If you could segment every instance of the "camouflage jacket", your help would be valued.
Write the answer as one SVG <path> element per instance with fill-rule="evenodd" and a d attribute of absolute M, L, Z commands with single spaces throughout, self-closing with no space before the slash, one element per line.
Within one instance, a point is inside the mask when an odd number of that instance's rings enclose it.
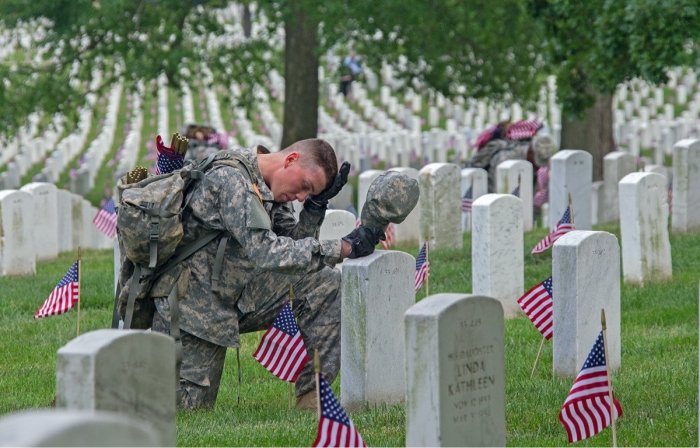
<path fill-rule="evenodd" d="M 221 158 L 234 153 L 243 155 L 257 186 L 257 194 L 247 175 L 241 172 L 242 168 L 215 164 L 189 194 L 189 201 L 183 213 L 184 243 L 195 240 L 204 233 L 213 230 L 224 230 L 224 237 L 217 238 L 156 281 L 150 295 L 154 298 L 167 296 L 178 279 L 189 278 L 184 293 L 179 296 L 180 322 L 181 328 L 196 336 L 222 346 L 238 346 L 238 316 L 235 305 L 244 313 L 256 309 L 256 303 L 243 303 L 239 300 L 246 285 L 261 272 L 274 271 L 290 274 L 306 274 L 340 262 L 341 240 L 317 241 L 317 237 L 323 218 L 302 210 L 297 223 L 291 204 L 273 202 L 273 195 L 265 183 L 259 170 L 254 149 L 221 150 Z M 227 238 L 219 281 L 213 281 L 215 258 L 222 238 Z M 156 301 L 159 311 L 167 316 L 167 302 Z"/>
<path fill-rule="evenodd" d="M 501 139 L 492 140 L 477 152 L 474 155 L 468 165 L 471 167 L 486 169 L 488 173 L 488 192 L 492 193 L 496 192 L 496 170 L 498 165 L 505 160 L 518 159 L 527 160 L 528 143 Z"/>

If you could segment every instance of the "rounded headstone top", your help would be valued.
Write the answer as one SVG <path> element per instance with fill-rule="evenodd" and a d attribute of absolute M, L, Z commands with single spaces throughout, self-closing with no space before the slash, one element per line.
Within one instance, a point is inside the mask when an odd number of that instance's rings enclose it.
<path fill-rule="evenodd" d="M 634 172 L 626 175 L 618 182 L 621 184 L 635 184 L 643 182 L 643 183 L 648 184 L 652 183 L 661 185 L 665 185 L 666 181 L 666 177 L 658 173 L 650 172 Z"/>
<path fill-rule="evenodd" d="M 486 306 L 492 306 L 500 308 L 502 313 L 502 306 L 499 300 L 486 296 L 460 293 L 440 293 L 429 296 L 412 306 L 406 311 L 405 316 L 415 316 L 438 317 L 443 314 L 449 312 L 454 306 L 458 306 L 468 300 L 470 304 L 483 304 Z"/>
<path fill-rule="evenodd" d="M 472 205 L 473 207 L 490 206 L 497 202 L 503 202 L 507 204 L 509 202 L 513 204 L 522 203 L 522 199 L 510 194 L 506 194 L 490 193 L 481 196 L 475 200 Z"/>
<path fill-rule="evenodd" d="M 691 149 L 696 150 L 700 149 L 700 139 L 682 139 L 674 144 L 674 148 L 686 149 Z"/>
<path fill-rule="evenodd" d="M 625 157 L 635 157 L 631 154 L 623 151 L 614 151 L 609 153 L 604 156 L 604 160 L 610 160 L 617 159 Z"/>
<path fill-rule="evenodd" d="M 617 245 L 617 237 L 613 234 L 608 232 L 602 231 L 575 230 L 568 232 L 554 242 L 554 248 L 559 247 L 578 247 L 588 242 L 604 240 L 609 240 Z"/>
<path fill-rule="evenodd" d="M 420 171 L 421 174 L 432 174 L 440 172 L 438 171 L 453 170 L 459 170 L 460 168 L 456 164 L 450 163 L 441 163 L 436 162 L 425 165 Z"/>
<path fill-rule="evenodd" d="M 31 198 L 31 194 L 25 191 L 10 189 L 6 190 L 0 190 L 0 200 L 11 197 L 12 196 L 16 196 L 18 195 L 27 199 Z"/>
<path fill-rule="evenodd" d="M 149 338 L 160 341 L 162 343 L 175 342 L 167 335 L 155 332 L 149 332 L 138 330 L 100 329 L 83 334 L 73 339 L 58 350 L 57 354 L 86 353 L 94 353 L 118 340 L 136 338 Z"/>
<path fill-rule="evenodd" d="M 554 161 L 559 160 L 565 160 L 572 157 L 582 158 L 586 158 L 592 160 L 592 155 L 588 152 L 583 150 L 575 149 L 564 149 L 555 153 L 550 159 Z"/>

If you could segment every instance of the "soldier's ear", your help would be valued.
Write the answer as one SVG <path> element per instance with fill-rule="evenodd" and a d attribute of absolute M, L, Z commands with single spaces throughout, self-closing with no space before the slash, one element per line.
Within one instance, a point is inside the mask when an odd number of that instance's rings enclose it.
<path fill-rule="evenodd" d="M 286 168 L 291 164 L 295 162 L 298 162 L 300 155 L 297 151 L 293 151 L 291 152 L 285 156 L 284 163 L 284 167 Z"/>

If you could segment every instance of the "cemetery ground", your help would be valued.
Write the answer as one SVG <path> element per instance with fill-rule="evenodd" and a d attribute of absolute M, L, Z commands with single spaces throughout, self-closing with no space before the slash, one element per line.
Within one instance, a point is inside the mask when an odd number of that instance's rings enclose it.
<path fill-rule="evenodd" d="M 613 385 L 624 415 L 617 421 L 617 438 L 620 446 L 694 446 L 698 439 L 698 282 L 700 275 L 700 234 L 671 234 L 674 280 L 667 282 L 649 282 L 643 287 L 621 284 L 622 368 L 613 375 Z M 37 263 L 37 276 L 0 278 L 0 398 L 0 415 L 24 409 L 49 407 L 54 396 L 55 386 L 56 351 L 76 335 L 77 309 L 63 315 L 34 321 L 32 316 L 73 260 L 74 254 L 64 253 L 56 260 Z M 289 386 L 272 376 L 251 357 L 262 333 L 242 336 L 240 405 L 236 403 L 237 383 L 236 351 L 230 348 L 216 408 L 211 410 L 179 411 L 177 419 L 177 443 L 181 446 L 310 446 L 315 438 L 317 418 L 315 413 L 289 409 Z M 566 444 L 566 432 L 558 420 L 558 413 L 574 379 L 552 377 L 552 341 L 546 342 L 534 377 L 530 380 L 530 373 L 542 337 L 524 314 L 505 323 L 505 339 L 507 444 L 511 446 L 562 446 Z M 113 280 L 112 251 L 87 251 L 82 255 L 80 332 L 109 327 L 111 320 Z M 464 249 L 431 251 L 429 293 L 471 291 L 471 234 L 464 233 Z M 368 446 L 403 446 L 405 442 L 405 414 L 401 404 L 354 411 L 349 414 Z M 546 229 L 537 229 L 525 234 L 525 290 L 551 275 L 551 250 L 535 257 L 529 254 L 530 248 L 545 235 Z M 612 446 L 611 431 L 607 429 L 600 434 L 577 444 L 587 446 Z M 596 230 L 607 230 L 619 236 L 619 227 L 597 225 Z M 404 366 L 387 366 L 387 375 L 399 373 Z M 416 255 L 415 245 L 396 248 Z M 426 285 L 417 294 L 417 300 L 424 299 Z M 340 380 L 333 384 L 337 395 Z"/>

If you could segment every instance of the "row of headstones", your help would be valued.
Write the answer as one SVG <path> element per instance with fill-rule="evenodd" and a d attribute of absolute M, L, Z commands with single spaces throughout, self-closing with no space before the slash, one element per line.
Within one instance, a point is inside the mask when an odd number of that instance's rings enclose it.
<path fill-rule="evenodd" d="M 169 121 L 168 98 L 169 98 L 168 91 L 168 85 L 167 76 L 162 72 L 157 79 L 157 131 L 159 135 L 161 135 L 168 145 L 169 141 L 169 134 L 170 126 Z"/>
<path fill-rule="evenodd" d="M 144 85 L 142 81 L 137 84 L 136 91 L 127 98 L 127 113 L 130 118 L 127 126 L 124 130 L 126 135 L 123 143 L 119 148 L 115 156 L 117 163 L 116 173 L 119 176 L 129 171 L 135 167 L 137 162 L 141 145 L 142 129 L 144 121 L 143 102 Z"/>
<path fill-rule="evenodd" d="M 343 270 L 341 338 L 341 403 L 348 409 L 385 403 L 406 403 L 406 443 L 411 446 L 478 445 L 505 445 L 505 388 L 504 309 L 501 302 L 480 292 L 447 294 L 429 296 L 416 305 L 413 284 L 415 259 L 406 253 L 393 251 L 378 251 L 368 257 L 347 261 Z M 47 431 L 52 425 L 74 427 L 76 413 L 98 411 L 85 425 L 101 419 L 100 412 L 112 412 L 123 417 L 109 417 L 114 421 L 128 416 L 143 422 L 135 435 L 122 435 L 120 445 L 129 445 L 135 436 L 145 445 L 175 445 L 175 393 L 175 347 L 172 339 L 162 334 L 129 330 L 100 330 L 81 335 L 58 350 L 56 385 L 56 406 L 65 412 L 37 412 L 6 417 L 0 424 L 0 438 L 19 442 L 57 435 L 56 431 Z M 609 365 L 614 369 L 621 367 L 619 253 L 616 237 L 605 232 L 573 231 L 555 243 L 553 256 L 554 304 L 553 371 L 558 375 L 572 376 L 583 362 L 599 329 L 595 317 L 603 307 L 607 313 Z M 26 421 L 45 421 L 40 430 L 26 434 Z M 405 367 L 386 375 L 386 365 Z M 61 437 L 75 437 L 75 430 L 69 430 Z M 83 437 L 94 437 L 89 430 Z"/>
<path fill-rule="evenodd" d="M 60 252 L 75 251 L 79 249 L 107 249 L 113 247 L 113 242 L 98 230 L 92 221 L 98 211 L 83 197 L 61 189 L 50 183 L 30 183 L 17 190 L 0 190 L 0 199 L 0 275 L 36 274 L 36 261 L 56 258 Z"/>

